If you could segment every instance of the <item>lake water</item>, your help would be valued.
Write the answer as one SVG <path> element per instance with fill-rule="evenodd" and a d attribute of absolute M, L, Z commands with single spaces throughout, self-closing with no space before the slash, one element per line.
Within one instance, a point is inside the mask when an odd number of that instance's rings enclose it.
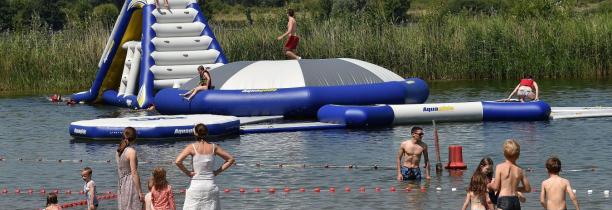
<path fill-rule="evenodd" d="M 480 159 L 490 155 L 497 164 L 503 161 L 502 144 L 506 138 L 517 138 L 521 146 L 521 156 L 518 162 L 522 167 L 534 169 L 527 174 L 533 186 L 538 192 L 527 194 L 527 202 L 523 204 L 524 209 L 539 209 L 539 188 L 541 181 L 547 177 L 544 162 L 551 155 L 559 155 L 563 164 L 563 175 L 571 181 L 583 209 L 612 209 L 612 200 L 603 194 L 603 190 L 612 190 L 612 154 L 612 118 L 595 118 L 535 122 L 439 123 L 442 163 L 448 162 L 448 145 L 463 145 L 463 159 L 469 168 L 462 174 L 445 172 L 419 184 L 426 187 L 426 193 L 415 190 L 406 193 L 402 189 L 416 184 L 395 181 L 395 156 L 400 142 L 408 138 L 411 125 L 367 130 L 333 130 L 244 135 L 226 138 L 216 142 L 236 157 L 238 164 L 216 178 L 220 189 L 229 188 L 231 192 L 221 193 L 222 207 L 228 209 L 460 209 L 463 202 L 470 175 Z M 61 104 L 51 104 L 42 96 L 13 97 L 0 97 L 0 158 L 0 189 L 7 188 L 9 193 L 0 195 L 0 209 L 30 209 L 41 208 L 46 200 L 36 192 L 43 186 L 46 190 L 61 189 L 60 202 L 82 200 L 83 196 L 76 193 L 83 186 L 79 171 L 86 166 L 93 167 L 93 178 L 97 183 L 99 193 L 115 191 L 117 179 L 114 157 L 117 142 L 74 142 L 67 131 L 69 122 L 104 117 L 143 116 L 147 113 L 106 106 L 79 105 L 71 107 Z M 554 106 L 612 106 L 612 81 L 540 81 L 541 98 Z M 438 82 L 431 84 L 431 95 L 428 102 L 455 102 L 487 100 L 504 98 L 514 86 L 515 82 L 483 81 L 460 81 L 456 82 Z M 175 189 L 185 189 L 189 180 L 172 164 L 175 157 L 190 141 L 161 141 L 151 142 L 139 141 L 137 147 L 140 162 L 139 171 L 142 180 L 147 180 L 155 166 L 167 168 L 169 181 Z M 435 164 L 431 124 L 422 124 L 425 130 L 424 141 L 430 145 L 431 160 Z M 101 200 L 99 209 L 116 209 L 116 200 Z M 176 194 L 176 202 L 180 208 L 185 195 Z M 27 195 L 27 188 L 35 189 L 33 195 Z M 240 194 L 238 188 L 245 188 L 249 192 Z M 290 187 L 291 193 L 282 192 L 284 187 Z M 66 189 L 74 191 L 71 195 L 63 194 Z M 276 188 L 276 193 L 266 192 L 271 187 Z M 338 190 L 334 193 L 327 191 L 331 186 Z M 392 186 L 397 188 L 398 192 L 389 192 Z M 321 193 L 312 192 L 317 187 L 322 189 Z M 14 194 L 15 188 L 20 188 L 22 193 Z M 257 187 L 261 188 L 261 193 L 252 192 Z M 365 187 L 366 192 L 359 192 L 359 187 Z M 345 187 L 351 188 L 351 192 L 344 192 Z M 355 165 L 356 168 L 348 169 L 347 165 Z M 380 187 L 382 192 L 376 192 L 375 187 Z M 303 187 L 307 192 L 298 192 Z M 381 166 L 374 170 L 373 165 Z"/>

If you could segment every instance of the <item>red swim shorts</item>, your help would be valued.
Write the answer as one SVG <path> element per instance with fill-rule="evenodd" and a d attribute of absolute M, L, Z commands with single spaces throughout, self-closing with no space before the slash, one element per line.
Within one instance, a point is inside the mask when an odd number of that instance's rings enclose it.
<path fill-rule="evenodd" d="M 292 50 L 296 49 L 299 42 L 299 38 L 300 37 L 291 35 L 288 39 L 284 46 L 286 48 L 284 49 Z"/>

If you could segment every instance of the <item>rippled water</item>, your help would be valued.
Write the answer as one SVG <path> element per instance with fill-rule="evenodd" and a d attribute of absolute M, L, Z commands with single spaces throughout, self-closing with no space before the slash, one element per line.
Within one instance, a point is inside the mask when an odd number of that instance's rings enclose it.
<path fill-rule="evenodd" d="M 544 162 L 551 154 L 560 156 L 565 171 L 562 175 L 570 179 L 583 209 L 612 209 L 612 200 L 603 196 L 603 190 L 612 190 L 611 178 L 612 118 L 587 119 L 558 120 L 546 122 L 439 123 L 443 163 L 447 162 L 447 147 L 452 144 L 462 144 L 464 160 L 469 168 L 463 175 L 447 172 L 433 176 L 431 181 L 419 183 L 427 188 L 427 192 L 404 192 L 400 189 L 416 183 L 398 183 L 395 179 L 395 156 L 400 142 L 409 137 L 410 125 L 368 130 L 335 130 L 245 135 L 227 138 L 218 143 L 236 157 L 239 164 L 216 178 L 220 188 L 231 188 L 231 193 L 221 193 L 223 209 L 348 209 L 459 209 L 462 205 L 469 176 L 480 158 L 489 154 L 497 164 L 504 159 L 501 150 L 502 142 L 508 138 L 518 138 L 522 149 L 519 164 L 525 168 L 534 168 L 527 176 L 538 191 L 541 181 L 547 177 Z M 86 166 L 93 167 L 93 177 L 99 187 L 98 193 L 114 191 L 116 187 L 116 168 L 113 157 L 117 143 L 89 142 L 73 142 L 66 129 L 70 122 L 101 117 L 137 116 L 145 113 L 112 107 L 82 105 L 71 107 L 47 102 L 44 97 L 0 97 L 0 154 L 5 160 L 0 162 L 0 188 L 8 188 L 10 192 L 0 196 L 0 209 L 32 209 L 42 207 L 45 202 L 44 196 L 13 193 L 15 188 L 39 190 L 42 186 L 49 190 L 56 189 L 77 191 L 83 185 L 79 170 Z M 541 98 L 554 106 L 612 106 L 612 81 L 541 81 L 540 85 L 544 91 Z M 483 81 L 471 82 L 438 82 L 431 85 L 431 96 L 428 102 L 453 102 L 486 100 L 504 98 L 515 84 L 511 82 Z M 139 170 L 143 180 L 148 179 L 153 167 L 160 166 L 167 168 L 170 183 L 177 189 L 187 188 L 188 180 L 173 164 L 174 158 L 188 142 L 159 141 L 153 142 L 140 141 L 137 146 L 140 162 Z M 527 203 L 523 204 L 524 209 L 539 209 L 539 193 L 527 194 Z M 424 141 L 433 147 L 431 125 L 422 125 L 426 133 Z M 62 193 L 59 198 L 64 202 L 84 199 L 78 194 L 66 195 Z M 115 209 L 115 200 L 102 200 L 100 209 Z M 176 195 L 178 207 L 182 206 L 184 195 Z M 278 191 L 272 194 L 265 191 L 273 186 Z M 286 185 L 292 189 L 288 194 L 281 191 Z M 330 187 L 338 188 L 336 193 L 324 191 Z M 242 187 L 249 191 L 243 195 L 237 192 Z M 389 192 L 390 186 L 395 186 L 400 192 Z M 316 186 L 324 189 L 319 193 L 312 192 Z M 253 193 L 255 187 L 261 188 L 263 193 Z M 344 192 L 344 187 L 351 187 L 351 193 Z M 361 194 L 358 189 L 363 186 L 367 190 Z M 83 159 L 83 162 L 59 161 Z M 302 187 L 308 191 L 302 193 L 297 190 Z M 593 189 L 593 194 L 587 195 L 587 189 Z M 351 164 L 357 167 L 352 169 L 345 167 Z M 382 192 L 375 192 L 375 187 L 380 187 Z M 376 170 L 372 168 L 374 164 L 381 166 Z M 454 193 L 450 188 L 459 188 Z M 277 164 L 285 164 L 281 169 Z"/>

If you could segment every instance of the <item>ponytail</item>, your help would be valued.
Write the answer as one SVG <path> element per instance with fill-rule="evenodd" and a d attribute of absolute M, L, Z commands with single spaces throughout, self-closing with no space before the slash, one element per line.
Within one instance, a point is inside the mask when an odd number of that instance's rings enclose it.
<path fill-rule="evenodd" d="M 197 140 L 204 140 L 208 133 L 208 129 L 205 124 L 199 123 L 194 128 L 194 132 Z"/>
<path fill-rule="evenodd" d="M 117 151 L 120 157 L 121 156 L 126 147 L 132 142 L 136 139 L 136 130 L 132 127 L 126 127 L 123 132 L 122 137 L 122 139 L 117 150 Z"/>

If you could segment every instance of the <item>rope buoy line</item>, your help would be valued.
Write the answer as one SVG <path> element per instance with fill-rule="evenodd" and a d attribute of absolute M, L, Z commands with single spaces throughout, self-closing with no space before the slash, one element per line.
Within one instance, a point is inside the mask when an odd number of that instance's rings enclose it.
<path fill-rule="evenodd" d="M 318 165 L 314 164 L 294 163 L 282 163 L 264 164 L 259 162 L 257 163 L 244 164 L 242 163 L 235 163 L 234 166 L 241 166 L 255 168 L 336 168 L 343 169 L 341 168 L 354 169 L 391 169 L 395 170 L 397 166 L 393 165 L 366 164 L 360 165 L 356 164 L 342 165 L 326 164 Z M 15 160 L 21 162 L 28 162 L 30 163 L 39 162 L 72 163 L 115 163 L 115 161 L 109 160 L 85 160 L 79 159 L 55 159 L 39 158 L 31 159 L 24 158 L 8 159 L 0 156 L 0 162 L 10 161 Z M 572 169 L 562 170 L 565 172 L 575 172 L 596 171 L 597 166 L 588 166 L 590 167 L 579 169 Z M 139 164 L 173 164 L 173 161 L 139 161 Z M 525 171 L 528 172 L 533 172 L 537 170 L 533 168 L 526 168 Z"/>
<path fill-rule="evenodd" d="M 338 189 L 334 187 L 324 188 L 318 186 L 314 187 L 292 187 L 286 186 L 278 189 L 278 192 L 285 192 L 283 193 L 298 192 L 302 193 L 309 192 L 319 193 L 322 192 L 331 192 L 329 193 L 342 192 L 349 193 L 353 190 L 348 186 Z M 388 188 L 383 188 L 379 186 L 371 187 L 360 186 L 356 191 L 361 193 L 372 192 L 376 192 L 376 193 L 385 191 L 390 192 L 427 192 L 427 188 L 414 189 L 410 187 L 404 188 L 398 188 L 392 185 Z M 47 192 L 44 187 L 40 188 L 37 194 L 31 187 L 26 191 L 22 192 L 21 189 L 27 189 L 16 187 L 12 192 L 5 186 L 0 192 L 0 196 L 21 195 L 26 195 L 30 196 L 35 195 L 45 196 Z M 230 193 L 237 190 L 240 194 L 253 193 L 259 193 L 264 192 L 273 193 L 277 193 L 277 188 L 273 187 L 252 187 L 250 188 L 238 187 L 232 188 L 224 188 L 223 193 Z M 579 190 L 573 189 L 574 193 L 579 193 L 577 192 L 585 193 L 590 196 L 595 192 L 601 192 L 606 198 L 609 197 L 610 190 L 595 190 L 591 189 L 583 190 Z M 450 187 L 448 188 L 437 187 L 432 189 L 438 192 L 457 192 L 455 191 L 465 192 L 464 188 Z M 48 192 L 59 194 L 63 193 L 65 195 L 71 196 L 73 192 L 77 192 L 81 195 L 85 195 L 85 191 L 74 191 L 66 189 L 62 191 L 58 189 L 55 189 Z M 113 191 L 108 191 L 97 197 L 99 198 L 110 199 L 117 196 Z M 172 193 L 179 194 L 184 194 L 187 189 L 182 189 L 176 190 Z M 532 192 L 537 192 L 538 187 L 534 187 Z"/>
<path fill-rule="evenodd" d="M 79 200 L 77 201 L 66 202 L 59 205 L 63 208 L 70 208 L 80 206 L 87 205 L 87 200 Z M 110 191 L 105 194 L 97 196 L 98 201 L 117 199 L 117 194 Z M 326 192 L 333 193 L 342 192 L 333 187 L 326 189 L 321 189 L 320 187 L 316 187 L 310 191 L 316 193 Z M 277 192 L 276 188 L 254 188 L 251 192 L 256 194 L 267 191 L 268 193 L 272 194 Z M 300 193 L 304 193 L 308 191 L 303 187 L 296 189 L 297 188 L 292 189 L 288 187 L 282 188 L 282 192 L 289 193 L 295 190 Z M 407 188 L 399 189 L 392 185 L 388 190 L 390 192 L 412 192 L 412 188 Z M 248 193 L 248 190 L 244 188 L 239 188 L 238 192 L 242 195 Z M 367 193 L 366 188 L 362 186 L 357 190 L 361 193 Z M 172 192 L 175 194 L 185 194 L 186 189 L 180 189 L 182 190 Z M 375 187 L 373 192 L 379 193 L 383 191 L 383 189 L 379 187 Z M 353 190 L 348 186 L 343 189 L 344 192 L 349 193 Z M 604 197 L 609 198 L 609 190 L 603 190 Z M 232 192 L 231 188 L 226 188 L 222 191 L 227 194 Z M 8 194 L 8 193 L 5 187 L 0 194 L 0 195 L 4 195 Z M 426 188 L 422 188 L 414 192 L 426 192 Z M 442 192 L 442 187 L 437 187 L 435 192 Z M 587 195 L 593 195 L 593 190 L 587 190 Z M 40 192 L 41 195 L 45 195 L 43 187 Z M 451 188 L 452 193 L 453 192 L 457 191 L 457 188 Z M 33 194 L 31 189 L 27 191 L 29 195 Z M 65 193 L 70 194 L 70 190 L 66 190 Z M 19 189 L 17 188 L 15 192 L 17 195 Z M 79 194 L 84 194 L 84 192 L 80 190 Z M 53 192 L 58 193 L 58 189 Z M 574 194 L 576 191 L 574 188 Z"/>

